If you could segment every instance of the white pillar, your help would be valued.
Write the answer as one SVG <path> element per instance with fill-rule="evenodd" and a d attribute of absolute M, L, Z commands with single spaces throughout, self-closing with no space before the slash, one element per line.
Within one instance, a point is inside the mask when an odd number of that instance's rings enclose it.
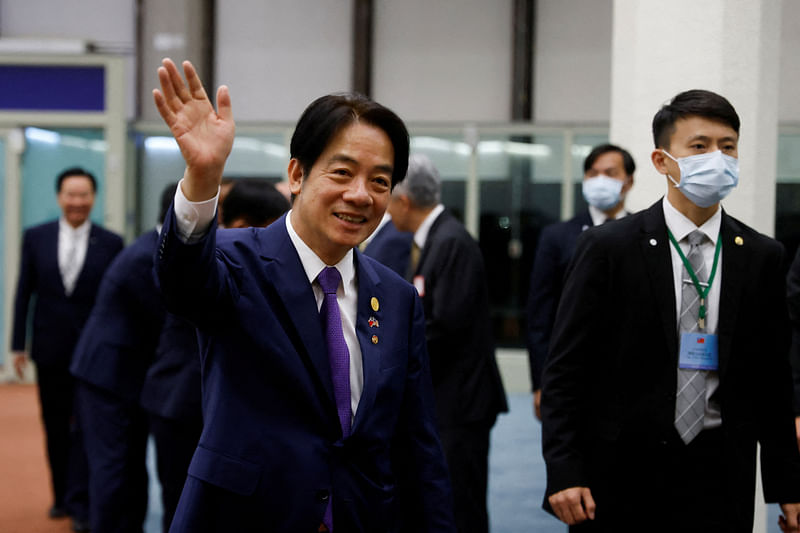
<path fill-rule="evenodd" d="M 666 178 L 656 172 L 649 161 L 653 145 L 651 125 L 653 116 L 661 105 L 681 91 L 698 88 L 711 90 L 725 96 L 737 110 L 741 120 L 739 153 L 740 161 L 740 184 L 722 204 L 727 212 L 764 233 L 774 234 L 779 68 L 779 51 L 782 4 L 781 0 L 644 0 L 614 0 L 613 24 L 610 140 L 630 150 L 637 163 L 636 182 L 629 196 L 628 207 L 633 210 L 644 209 L 666 192 Z"/>

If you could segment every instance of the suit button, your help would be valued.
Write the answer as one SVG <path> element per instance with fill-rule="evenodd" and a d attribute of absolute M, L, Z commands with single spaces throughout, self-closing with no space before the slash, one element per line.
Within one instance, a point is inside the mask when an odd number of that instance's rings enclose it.
<path fill-rule="evenodd" d="M 318 490 L 316 494 L 318 501 L 323 502 L 327 502 L 329 499 L 329 491 L 325 490 Z"/>

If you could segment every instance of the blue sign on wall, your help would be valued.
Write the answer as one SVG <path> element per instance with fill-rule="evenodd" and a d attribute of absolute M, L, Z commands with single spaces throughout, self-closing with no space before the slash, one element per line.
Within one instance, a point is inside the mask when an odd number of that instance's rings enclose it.
<path fill-rule="evenodd" d="M 103 66 L 26 65 L 25 65 L 0 65 L 0 111 L 103 111 L 105 107 L 105 79 Z"/>

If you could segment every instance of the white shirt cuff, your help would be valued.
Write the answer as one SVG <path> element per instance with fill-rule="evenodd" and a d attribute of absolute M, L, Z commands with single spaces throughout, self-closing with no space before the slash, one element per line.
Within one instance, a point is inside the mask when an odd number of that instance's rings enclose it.
<path fill-rule="evenodd" d="M 216 210 L 219 197 L 219 189 L 214 197 L 208 200 L 197 202 L 193 202 L 188 200 L 183 193 L 181 186 L 183 179 L 179 182 L 174 199 L 174 208 L 177 224 L 177 233 L 183 242 L 189 244 L 199 241 L 207 234 L 213 220 L 216 215 Z"/>

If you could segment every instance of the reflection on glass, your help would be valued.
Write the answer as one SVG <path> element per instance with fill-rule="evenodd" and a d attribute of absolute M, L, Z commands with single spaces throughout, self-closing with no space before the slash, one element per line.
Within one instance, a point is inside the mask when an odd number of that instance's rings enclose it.
<path fill-rule="evenodd" d="M 775 237 L 786 246 L 787 257 L 794 258 L 795 252 L 800 244 L 800 134 L 781 134 L 778 139 L 777 168 L 776 214 Z"/>

